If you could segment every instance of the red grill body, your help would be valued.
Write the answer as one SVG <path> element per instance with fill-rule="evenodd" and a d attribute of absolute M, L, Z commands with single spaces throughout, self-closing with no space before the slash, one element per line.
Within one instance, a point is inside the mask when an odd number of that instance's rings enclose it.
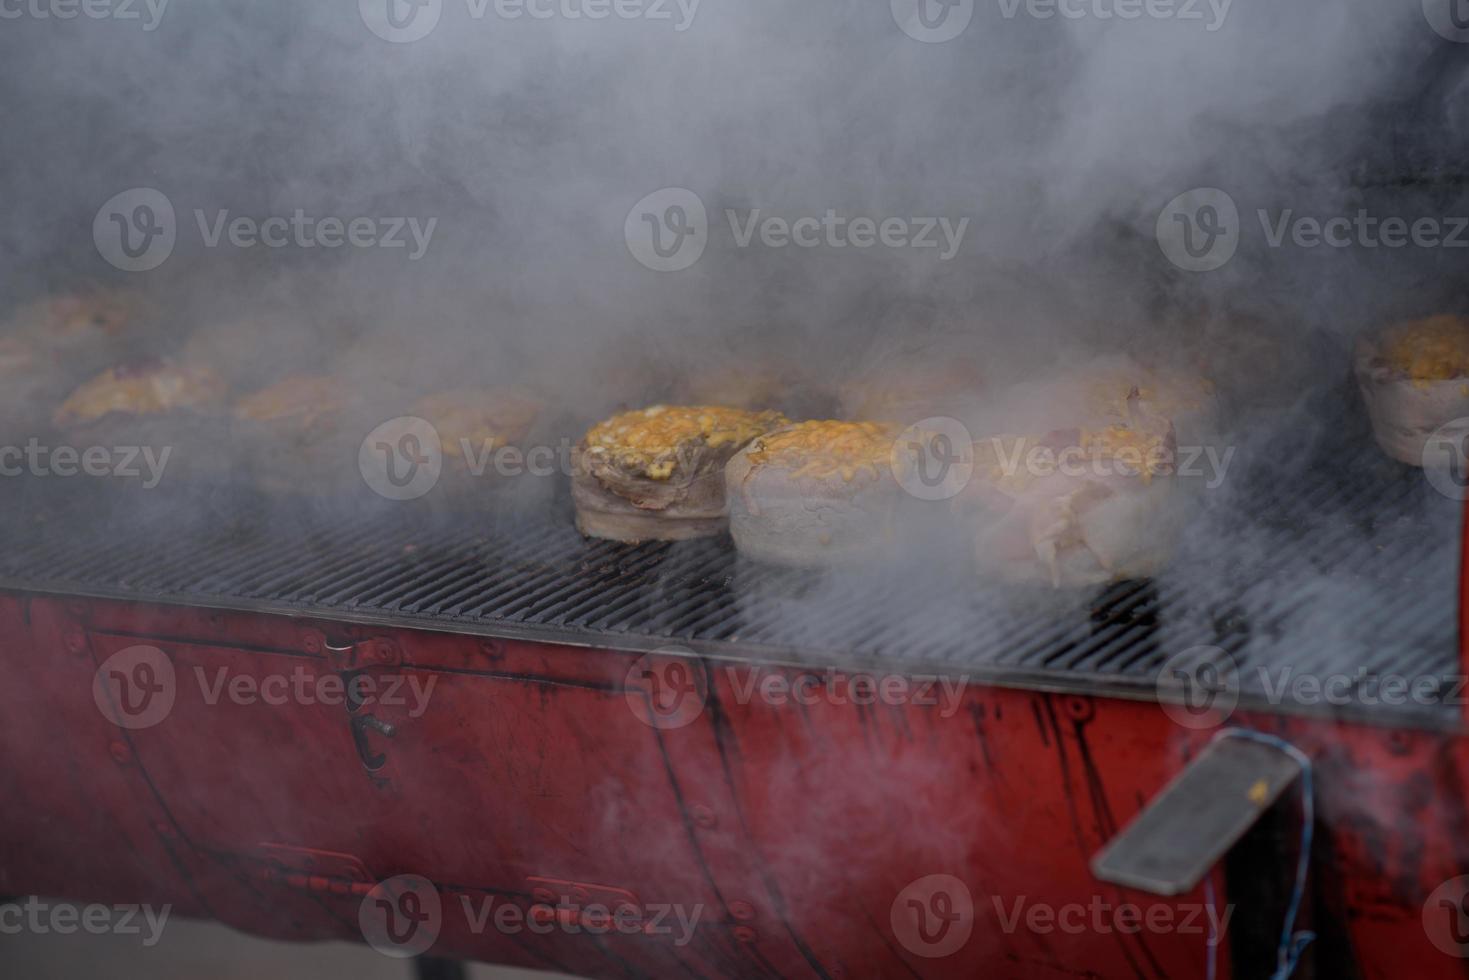
<path fill-rule="evenodd" d="M 146 604 L 12 594 L 0 599 L 5 685 L 0 721 L 6 813 L 0 825 L 0 890 L 109 902 L 173 903 L 176 914 L 212 918 L 260 935 L 296 940 L 363 939 L 357 912 L 375 880 L 409 873 L 430 879 L 443 901 L 434 953 L 594 976 L 1204 977 L 1208 930 L 1198 913 L 1205 891 L 1167 900 L 1098 882 L 1087 863 L 1212 737 L 1179 727 L 1152 702 L 969 684 L 954 705 L 775 704 L 741 695 L 751 672 L 799 681 L 800 669 L 442 633 Z M 1465 869 L 1466 740 L 1459 734 L 1240 711 L 1230 722 L 1286 737 L 1315 759 L 1318 828 L 1303 921 L 1320 931 L 1303 975 L 1380 978 L 1461 976 L 1465 965 L 1429 942 L 1423 904 L 1436 887 Z M 1299 830 L 1293 802 L 1237 847 L 1244 865 L 1211 875 L 1218 906 L 1235 905 L 1219 955 L 1219 976 L 1268 973 Z M 366 752 L 383 763 L 368 773 L 346 705 L 208 703 L 205 694 L 222 669 L 231 679 L 293 672 L 312 678 L 355 671 L 435 680 L 426 711 L 377 704 L 369 710 L 394 733 L 366 730 Z M 93 702 L 93 674 L 113 653 L 142 643 L 163 650 L 176 672 L 175 703 L 165 722 L 143 730 L 119 728 Z M 941 874 L 965 883 L 968 937 L 947 955 L 929 958 L 893 915 L 912 882 Z M 699 913 L 687 943 L 679 931 L 591 935 L 575 909 L 599 901 Z M 694 717 L 679 728 L 646 723 L 652 679 L 677 685 L 680 669 L 696 680 Z M 510 904 L 540 927 L 479 928 L 468 914 Z M 1130 931 L 1109 909 L 1128 904 L 1176 928 Z"/>

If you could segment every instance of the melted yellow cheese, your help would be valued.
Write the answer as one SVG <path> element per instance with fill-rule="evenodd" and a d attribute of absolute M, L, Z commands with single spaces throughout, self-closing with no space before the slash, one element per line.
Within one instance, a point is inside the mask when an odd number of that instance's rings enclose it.
<path fill-rule="evenodd" d="M 1079 443 L 1082 450 L 1090 459 L 1114 458 L 1137 468 L 1144 483 L 1150 482 L 1152 475 L 1168 472 L 1172 462 L 1165 437 L 1149 433 L 1124 425 L 1113 425 L 1098 429 L 1081 428 Z"/>
<path fill-rule="evenodd" d="M 1399 324 L 1389 329 L 1384 336 L 1381 348 L 1382 359 L 1393 369 L 1403 373 L 1416 382 L 1425 383 L 1469 376 L 1469 319 L 1450 315 L 1441 315 Z"/>
<path fill-rule="evenodd" d="M 753 464 L 778 466 L 789 469 L 793 478 L 818 478 L 839 474 L 844 482 L 850 482 L 862 473 L 879 479 L 883 469 L 891 467 L 895 440 L 902 430 L 896 425 L 873 422 L 855 422 L 826 420 L 800 423 L 762 437 L 751 446 L 749 457 Z"/>
<path fill-rule="evenodd" d="M 714 406 L 670 406 L 659 405 L 615 416 L 593 427 L 584 438 L 585 451 L 591 455 L 608 457 L 627 469 L 643 471 L 652 480 L 669 480 L 675 471 L 680 452 L 702 445 L 712 448 L 741 447 L 760 435 L 787 422 L 787 418 L 776 412 L 753 412 Z"/>

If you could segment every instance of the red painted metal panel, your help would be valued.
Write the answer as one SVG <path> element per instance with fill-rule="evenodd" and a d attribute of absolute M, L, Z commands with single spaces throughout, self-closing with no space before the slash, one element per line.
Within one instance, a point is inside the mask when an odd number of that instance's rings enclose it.
<path fill-rule="evenodd" d="M 1175 726 L 1156 705 L 969 685 L 958 691 L 906 689 L 899 703 L 852 704 L 851 678 L 729 664 L 689 654 L 658 656 L 129 604 L 3 599 L 0 625 L 22 641 L 7 648 L 4 784 L 39 807 L 8 807 L 0 823 L 0 874 L 10 890 L 174 904 L 266 935 L 364 939 L 358 915 L 375 880 L 409 874 L 430 878 L 441 905 L 435 952 L 600 976 L 693 974 L 710 976 L 1203 977 L 1206 951 L 1201 892 L 1166 901 L 1096 882 L 1087 862 L 1212 736 Z M 1452 977 L 1464 964 L 1433 946 L 1424 927 L 1424 901 L 1465 865 L 1465 739 L 1242 712 L 1231 721 L 1290 739 L 1315 759 L 1319 826 L 1309 906 L 1339 934 L 1316 954 L 1324 975 Z M 175 673 L 174 705 L 150 728 L 118 730 L 92 702 L 92 673 L 111 656 L 139 643 L 158 647 Z M 389 638 L 402 664 L 366 663 L 380 699 L 360 707 L 293 696 L 278 704 L 229 696 L 231 682 L 259 694 L 270 676 L 300 677 L 315 692 L 353 659 L 328 650 Z M 645 928 L 592 936 L 582 913 L 548 908 L 565 901 L 635 907 Z M 1279 929 L 1260 909 L 1237 907 L 1229 928 Z M 369 715 L 392 731 L 368 730 L 365 751 L 353 739 L 354 720 Z M 382 704 L 388 682 L 401 676 L 400 702 Z M 1288 862 L 1261 872 L 1290 881 Z M 1229 975 L 1227 947 L 1220 947 L 1220 977 Z M 384 764 L 366 772 L 363 751 Z"/>

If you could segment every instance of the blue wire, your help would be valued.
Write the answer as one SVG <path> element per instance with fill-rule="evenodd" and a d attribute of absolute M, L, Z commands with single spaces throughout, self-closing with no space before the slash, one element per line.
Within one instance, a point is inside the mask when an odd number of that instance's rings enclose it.
<path fill-rule="evenodd" d="M 1288 905 L 1277 953 L 1277 967 L 1270 980 L 1287 980 L 1294 972 L 1305 950 L 1316 937 L 1314 932 L 1307 930 L 1294 932 L 1295 921 L 1303 898 L 1309 868 L 1314 826 L 1314 799 L 1311 761 L 1301 750 L 1281 738 L 1252 730 L 1233 728 L 1223 730 L 1215 735 L 1214 741 L 1224 738 L 1240 738 L 1266 744 L 1283 751 L 1301 766 L 1303 826 L 1294 887 Z M 1207 977 L 1211 980 L 1215 977 L 1217 944 L 1210 945 L 1207 963 Z M 1212 880 L 1206 880 L 1206 894 L 1212 908 Z"/>

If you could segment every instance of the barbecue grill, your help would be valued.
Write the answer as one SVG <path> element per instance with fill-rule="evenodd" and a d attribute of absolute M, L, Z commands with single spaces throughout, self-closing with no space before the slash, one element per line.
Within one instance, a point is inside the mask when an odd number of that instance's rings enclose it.
<path fill-rule="evenodd" d="M 173 489 L 211 503 L 34 480 L 11 488 L 0 573 L 12 690 L 26 692 L 4 717 L 12 798 L 28 801 L 5 837 L 4 865 L 10 890 L 163 902 L 273 937 L 374 939 L 357 914 L 374 891 L 420 875 L 440 899 L 430 952 L 595 975 L 966 976 L 1001 963 L 1009 976 L 1204 976 L 1207 960 L 1239 977 L 1273 971 L 1301 836 L 1299 772 L 1268 746 L 1243 759 L 1211 742 L 1221 726 L 1265 732 L 1304 752 L 1314 768 L 1315 838 L 1299 924 L 1319 932 L 1300 969 L 1328 976 L 1448 975 L 1457 965 L 1431 943 L 1424 904 L 1461 862 L 1457 547 L 1428 539 L 1457 505 L 1373 449 L 1360 416 L 1349 413 L 1283 476 L 1279 461 L 1263 454 L 1232 473 L 1268 533 L 1269 562 L 1244 565 L 1229 550 L 1260 545 L 1191 536 L 1175 563 L 1209 573 L 1122 583 L 1079 597 L 977 588 L 939 542 L 918 569 L 862 574 L 766 569 L 740 560 L 724 540 L 633 546 L 582 539 L 568 509 L 448 508 L 374 500 L 266 500 L 208 486 Z M 436 680 L 425 703 L 272 706 L 207 699 L 210 676 L 262 678 L 291 669 L 313 677 Z M 95 704 L 93 675 L 140 646 L 161 651 L 175 680 L 165 720 L 135 728 Z M 1200 724 L 1180 724 L 1165 712 L 1176 653 L 1201 648 L 1230 659 L 1232 683 L 1178 692 Z M 1271 682 L 1274 671 L 1352 678 L 1352 696 L 1328 702 Z M 1360 695 L 1383 674 L 1430 680 L 1424 696 L 1393 704 Z M 749 695 L 771 677 L 850 695 L 797 701 Z M 1101 926 L 1072 930 L 1015 915 L 1101 907 Z M 907 679 L 908 703 L 862 700 L 855 679 Z M 1246 807 L 1224 789 L 1230 777 L 1272 781 L 1268 805 Z M 640 932 L 602 931 L 586 909 L 636 907 Z M 652 923 L 662 908 L 699 911 L 688 942 Z M 1107 915 L 1129 904 L 1172 927 L 1128 933 Z M 520 928 L 475 925 L 485 901 L 521 910 Z M 1374 598 L 1361 606 L 1295 588 L 1306 579 Z M 1198 927 L 1212 909 L 1234 911 L 1217 946 Z M 933 912 L 932 928 L 914 933 L 899 916 L 906 901 Z M 1200 767 L 1182 801 L 1159 792 Z M 965 939 L 950 951 L 942 913 L 949 909 Z M 1203 881 L 1165 872 L 1183 859 L 1205 870 Z M 1153 822 L 1140 842 L 1123 831 L 1138 814 Z"/>
<path fill-rule="evenodd" d="M 227 451 L 223 422 L 195 433 L 162 483 L 0 475 L 0 896 L 148 904 L 279 940 L 360 942 L 439 978 L 474 960 L 605 978 L 1429 978 L 1463 976 L 1469 956 L 1469 527 L 1462 495 L 1379 451 L 1349 375 L 1351 339 L 1396 317 L 1461 311 L 1469 304 L 1459 252 L 1243 246 L 1230 266 L 1205 273 L 1171 267 L 1151 224 L 1171 194 L 1230 190 L 1251 233 L 1255 215 L 1463 215 L 1465 46 L 1450 15 L 1403 27 L 1366 4 L 1322 18 L 1281 4 L 1174 47 L 1190 24 L 1070 22 L 1020 5 L 922 4 L 917 16 L 759 2 L 708 13 L 708 36 L 641 23 L 583 18 L 471 18 L 454 3 L 311 5 L 262 2 L 180 12 L 154 32 L 109 33 L 0 2 L 0 125 L 17 147 L 0 158 L 7 213 L 0 309 L 105 283 L 140 289 L 149 323 L 46 364 L 60 375 L 163 352 L 215 359 L 236 387 L 322 369 L 371 401 L 530 379 L 553 388 L 535 438 L 574 440 L 608 410 L 673 400 L 701 370 L 772 364 L 810 383 L 792 401 L 815 404 L 913 354 L 918 376 L 952 352 L 991 387 L 1121 354 L 1231 376 L 1218 393 L 1233 456 L 1226 473 L 1177 478 L 1191 517 L 1161 574 L 1084 590 L 985 582 L 945 503 L 930 501 L 891 561 L 817 570 L 767 567 L 741 556 L 727 537 L 628 546 L 577 534 L 566 474 L 486 482 L 461 473 L 418 500 L 388 500 L 357 480 L 363 432 L 332 433 L 287 493 Z M 970 221 L 971 249 L 950 266 L 849 244 L 802 251 L 801 220 L 878 208 Z M 442 217 L 431 254 L 269 245 L 270 219 L 309 212 L 373 225 Z M 50 403 L 1 420 L 0 445 L 46 432 Z M 1303 29 L 1354 75 L 1312 78 Z M 151 205 L 120 213 L 124 255 L 103 246 L 108 198 Z M 167 255 L 152 263 L 162 200 L 176 213 Z M 935 37 L 935 24 L 973 7 L 965 37 Z M 665 200 L 672 251 L 644 202 Z M 143 434 L 173 444 L 177 415 Z M 239 218 L 266 244 L 236 245 Z"/>

